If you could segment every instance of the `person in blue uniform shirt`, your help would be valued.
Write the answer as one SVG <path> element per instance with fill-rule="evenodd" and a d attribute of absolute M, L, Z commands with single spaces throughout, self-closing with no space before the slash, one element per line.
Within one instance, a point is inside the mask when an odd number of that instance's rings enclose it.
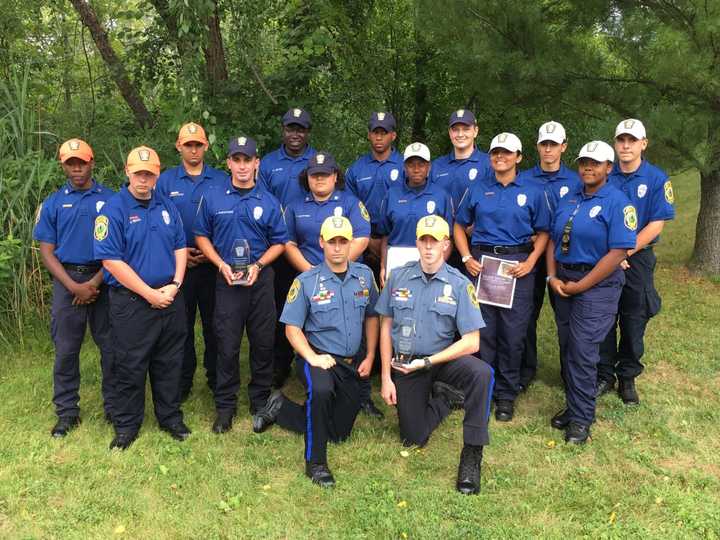
<path fill-rule="evenodd" d="M 385 282 L 388 258 L 388 250 L 393 247 L 416 247 L 415 230 L 418 219 L 424 215 L 437 215 L 452 224 L 453 214 L 452 202 L 448 193 L 436 183 L 431 183 L 428 176 L 431 164 L 430 149 L 423 143 L 416 142 L 407 146 L 404 152 L 405 181 L 394 185 L 388 191 L 387 196 L 381 207 L 381 219 L 378 231 L 382 236 L 380 280 L 383 287 Z M 444 256 L 449 256 L 449 250 Z"/>
<path fill-rule="evenodd" d="M 520 367 L 528 324 L 533 310 L 533 294 L 535 267 L 539 258 L 544 255 L 550 223 L 550 212 L 543 189 L 535 183 L 517 176 L 517 166 L 522 158 L 522 145 L 518 137 L 511 133 L 502 133 L 494 137 L 490 145 L 490 157 L 494 175 L 475 185 L 469 190 L 456 214 L 454 238 L 468 276 L 475 281 L 482 270 L 482 256 L 498 258 L 513 262 L 509 272 L 516 280 L 512 308 L 507 308 L 483 303 L 481 307 L 486 326 L 481 336 L 482 344 L 479 355 L 495 369 L 496 382 L 494 391 L 495 417 L 497 421 L 511 421 L 514 415 L 514 403 L 520 391 Z M 472 228 L 471 247 L 467 243 L 468 228 Z"/>
<path fill-rule="evenodd" d="M 322 222 L 319 239 L 323 252 L 323 262 L 302 273 L 295 279 L 289 292 L 281 317 L 286 326 L 287 336 L 296 352 L 296 368 L 306 390 L 307 398 L 302 406 L 281 395 L 276 417 L 279 426 L 304 434 L 305 442 L 304 454 L 306 475 L 315 483 L 323 487 L 333 486 L 335 482 L 327 462 L 327 441 L 339 442 L 349 437 L 360 407 L 359 377 L 366 377 L 372 369 L 379 332 L 378 318 L 374 311 L 378 291 L 372 272 L 367 266 L 351 261 L 350 254 L 353 237 L 353 227 L 346 216 L 330 216 Z M 368 352 L 358 363 L 358 356 L 363 338 L 363 328 Z"/>
<path fill-rule="evenodd" d="M 476 145 L 476 139 L 479 131 L 476 118 L 472 111 L 465 109 L 458 109 L 451 114 L 449 119 L 448 134 L 453 147 L 450 153 L 436 158 L 432 163 L 430 175 L 430 181 L 436 183 L 445 189 L 452 197 L 454 208 L 458 208 L 461 200 L 467 189 L 477 181 L 482 180 L 492 173 L 488 154 L 479 150 Z"/>
<path fill-rule="evenodd" d="M 215 270 L 195 244 L 192 226 L 198 207 L 202 190 L 209 184 L 222 184 L 227 174 L 207 165 L 204 159 L 208 146 L 208 141 L 203 127 L 191 121 L 180 128 L 175 146 L 181 157 L 182 163 L 161 173 L 155 189 L 174 203 L 179 211 L 183 221 L 188 251 L 188 260 L 183 288 L 188 330 L 185 344 L 183 367 L 181 382 L 181 400 L 185 401 L 191 392 L 197 361 L 194 330 L 197 311 L 199 310 L 201 319 L 204 344 L 203 362 L 209 387 L 213 388 L 215 381 L 215 367 L 217 355 L 217 347 L 212 327 Z"/>
<path fill-rule="evenodd" d="M 224 433 L 230 430 L 237 411 L 238 392 L 240 387 L 239 356 L 243 332 L 248 333 L 250 377 L 248 392 L 254 432 L 263 432 L 270 424 L 273 347 L 276 321 L 273 284 L 274 277 L 271 265 L 284 251 L 284 245 L 289 240 L 279 201 L 271 194 L 256 185 L 255 179 L 258 162 L 256 141 L 248 137 L 240 136 L 229 139 L 227 165 L 231 175 L 221 189 L 213 188 L 205 190 L 194 226 L 197 244 L 208 259 L 219 271 L 216 281 L 216 307 L 214 317 L 214 329 L 218 344 L 217 378 L 214 393 L 217 416 L 211 429 L 216 433 Z"/>
<path fill-rule="evenodd" d="M 626 280 L 619 302 L 618 321 L 610 330 L 601 347 L 601 359 L 598 371 L 598 396 L 612 390 L 617 377 L 619 396 L 625 404 L 634 405 L 639 403 L 639 397 L 634 380 L 643 372 L 644 336 L 649 319 L 659 312 L 662 303 L 654 284 L 654 273 L 656 258 L 653 249 L 666 222 L 675 218 L 673 187 L 670 180 L 664 171 L 647 161 L 642 155 L 648 145 L 646 130 L 642 122 L 636 119 L 625 119 L 616 128 L 614 145 L 618 160 L 607 181 L 625 193 L 637 210 L 638 222 L 637 245 L 627 251 L 627 257 L 623 264 Z"/>
<path fill-rule="evenodd" d="M 375 271 L 379 271 L 381 237 L 378 231 L 382 203 L 386 196 L 389 187 L 404 180 L 403 156 L 392 146 L 397 137 L 396 128 L 396 120 L 390 112 L 373 112 L 368 123 L 368 133 L 367 137 L 370 143 L 370 152 L 357 159 L 347 170 L 345 174 L 346 187 L 358 198 L 363 202 L 367 209 L 371 219 L 371 237 L 365 259 L 366 263 Z"/>
<path fill-rule="evenodd" d="M 401 440 L 406 445 L 424 446 L 432 433 L 452 409 L 464 407 L 463 444 L 455 488 L 463 494 L 474 494 L 480 491 L 480 472 L 484 446 L 489 444 L 488 421 L 493 382 L 493 372 L 489 365 L 473 356 L 480 346 L 479 330 L 484 326 L 474 287 L 465 276 L 445 262 L 446 252 L 452 248 L 448 223 L 441 216 L 429 215 L 420 218 L 416 226 L 416 243 L 421 260 L 409 263 L 393 271 L 374 309 L 382 317 L 380 344 L 382 367 L 382 396 L 386 403 L 397 407 Z"/>
<path fill-rule="evenodd" d="M 282 143 L 280 147 L 262 158 L 257 175 L 257 184 L 276 197 L 282 206 L 283 212 L 294 201 L 303 200 L 308 192 L 300 186 L 298 179 L 300 173 L 307 168 L 308 161 L 317 151 L 308 144 L 312 125 L 309 112 L 300 108 L 290 108 L 282 118 Z M 278 388 L 282 387 L 289 374 L 293 355 L 292 349 L 286 338 L 283 325 L 278 321 L 276 327 L 273 372 L 273 386 Z M 282 306 L 290 286 L 297 273 L 285 258 L 281 256 L 273 266 L 274 276 L 275 306 Z"/>
<path fill-rule="evenodd" d="M 364 204 L 351 193 L 345 190 L 344 176 L 331 155 L 325 152 L 319 152 L 309 160 L 308 169 L 301 174 L 299 178 L 301 185 L 310 192 L 302 202 L 296 201 L 289 206 L 285 213 L 290 240 L 286 246 L 285 255 L 298 272 L 304 272 L 321 263 L 323 259 L 323 252 L 319 242 L 321 225 L 328 216 L 346 216 L 353 226 L 354 236 L 351 243 L 349 256 L 351 261 L 362 261 L 364 252 L 368 246 L 371 229 L 370 216 Z M 369 374 L 364 374 L 361 383 L 361 411 L 376 418 L 382 418 L 383 414 L 372 401 Z M 359 354 L 365 354 L 363 349 Z"/>
<path fill-rule="evenodd" d="M 114 192 L 93 180 L 94 156 L 91 147 L 82 139 L 70 139 L 61 145 L 59 155 L 61 167 L 66 177 L 66 183 L 42 202 L 38 212 L 32 237 L 38 242 L 42 261 L 53 277 L 53 293 L 51 311 L 51 334 L 55 348 L 55 358 L 53 370 L 53 401 L 58 419 L 51 431 L 52 437 L 63 437 L 80 423 L 79 395 L 80 377 L 79 354 L 88 324 L 94 340 L 99 349 L 102 375 L 102 391 L 106 421 L 112 422 L 114 394 L 114 384 L 112 374 L 112 351 L 108 310 L 107 288 L 104 283 L 100 262 L 94 257 L 92 238 L 94 219 Z"/>
<path fill-rule="evenodd" d="M 160 428 L 177 440 L 184 441 L 192 433 L 184 423 L 180 403 L 180 380 L 186 331 L 186 316 L 181 287 L 187 263 L 187 251 L 182 219 L 178 210 L 172 202 L 154 190 L 160 171 L 160 161 L 154 149 L 143 146 L 131 150 L 126 161 L 127 185 L 105 204 L 100 215 L 95 219 L 93 248 L 95 257 L 102 262 L 110 292 L 110 312 L 113 343 L 116 398 L 113 417 L 115 432 L 110 448 L 127 449 L 137 437 L 143 421 L 145 400 L 145 381 L 149 373 L 155 412 Z"/>
<path fill-rule="evenodd" d="M 560 200 L 565 197 L 568 193 L 576 191 L 582 185 L 576 172 L 562 164 L 562 156 L 567 149 L 567 136 L 563 125 L 555 121 L 548 121 L 539 127 L 537 143 L 538 162 L 535 166 L 520 173 L 521 178 L 535 182 L 544 189 L 552 212 Z M 536 268 L 533 298 L 533 311 L 528 327 L 525 346 L 521 361 L 520 376 L 520 387 L 523 391 L 529 386 L 536 376 L 538 365 L 537 342 L 537 324 L 544 300 L 546 287 L 546 271 L 545 258 L 541 257 L 536 264 Z"/>
<path fill-rule="evenodd" d="M 579 152 L 578 165 L 583 187 L 566 194 L 559 202 L 553 216 L 552 237 L 547 246 L 548 283 L 555 298 L 555 312 L 565 388 L 566 407 L 551 419 L 551 426 L 565 431 L 565 441 L 576 444 L 584 444 L 590 435 L 590 426 L 595 421 L 597 368 L 600 344 L 613 324 L 625 276 L 619 265 L 626 256 L 626 250 L 635 246 L 638 221 L 636 211 L 626 196 L 607 181 L 614 159 L 613 148 L 601 141 L 593 141 L 583 146 Z"/>

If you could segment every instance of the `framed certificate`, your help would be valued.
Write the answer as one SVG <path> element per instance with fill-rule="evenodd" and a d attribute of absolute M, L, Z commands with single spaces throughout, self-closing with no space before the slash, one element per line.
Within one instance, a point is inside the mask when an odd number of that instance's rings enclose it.
<path fill-rule="evenodd" d="M 478 276 L 477 284 L 476 288 L 477 298 L 480 303 L 506 308 L 512 308 L 516 283 L 516 279 L 509 274 L 508 270 L 518 264 L 518 261 L 506 260 L 489 256 L 483 255 L 481 259 L 482 271 Z"/>

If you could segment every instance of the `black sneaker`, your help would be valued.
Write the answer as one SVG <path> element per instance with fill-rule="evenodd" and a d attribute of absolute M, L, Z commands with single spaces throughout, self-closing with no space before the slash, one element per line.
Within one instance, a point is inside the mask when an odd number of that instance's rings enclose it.
<path fill-rule="evenodd" d="M 483 450 L 482 446 L 465 445 L 462 450 L 458 470 L 456 485 L 456 490 L 465 495 L 477 494 L 480 490 L 480 479 Z"/>
<path fill-rule="evenodd" d="M 607 393 L 613 390 L 615 385 L 615 380 L 599 379 L 597 383 L 597 387 L 595 397 L 596 399 Z"/>
<path fill-rule="evenodd" d="M 253 431 L 256 433 L 260 433 L 264 431 L 275 422 L 284 401 L 284 396 L 280 390 L 275 390 L 270 395 L 264 407 L 252 415 Z"/>
<path fill-rule="evenodd" d="M 514 402 L 510 400 L 497 400 L 495 403 L 495 420 L 502 422 L 508 422 L 512 420 L 514 416 Z"/>
<path fill-rule="evenodd" d="M 618 386 L 618 393 L 624 404 L 629 405 L 638 405 L 640 401 L 639 396 L 636 390 L 635 385 L 634 379 L 630 378 L 631 379 L 620 379 Z"/>
<path fill-rule="evenodd" d="M 80 424 L 80 417 L 76 415 L 72 416 L 60 416 L 57 421 L 51 432 L 52 437 L 56 438 L 60 438 L 64 437 L 72 430 Z"/>
<path fill-rule="evenodd" d="M 172 438 L 179 441 L 184 441 L 191 435 L 191 430 L 185 425 L 183 421 L 178 422 L 170 425 L 161 425 L 160 428 L 163 431 L 169 433 Z"/>
<path fill-rule="evenodd" d="M 135 433 L 117 433 L 115 437 L 111 442 L 109 448 L 110 450 L 117 449 L 122 450 L 126 450 L 136 439 L 138 435 L 136 431 Z"/>
<path fill-rule="evenodd" d="M 313 483 L 325 488 L 333 487 L 336 484 L 333 476 L 326 463 L 318 463 L 306 462 L 306 476 L 310 478 Z"/>
<path fill-rule="evenodd" d="M 590 435 L 590 431 L 589 426 L 575 422 L 571 422 L 566 426 L 565 437 L 565 441 L 569 443 L 580 445 L 585 444 Z"/>
<path fill-rule="evenodd" d="M 217 434 L 227 433 L 232 428 L 232 424 L 234 413 L 229 411 L 222 411 L 217 413 L 217 415 L 212 427 L 212 431 Z"/>
<path fill-rule="evenodd" d="M 464 401 L 465 397 L 463 392 L 450 385 L 437 380 L 432 386 L 432 397 L 443 399 L 451 410 L 458 410 L 464 408 Z"/>
<path fill-rule="evenodd" d="M 372 399 L 368 399 L 368 400 L 360 404 L 360 411 L 367 415 L 379 420 L 384 418 L 384 413 L 377 408 Z"/>
<path fill-rule="evenodd" d="M 552 417 L 550 421 L 551 427 L 559 430 L 563 430 L 567 427 L 570 422 L 570 414 L 568 409 L 563 409 L 557 413 Z"/>

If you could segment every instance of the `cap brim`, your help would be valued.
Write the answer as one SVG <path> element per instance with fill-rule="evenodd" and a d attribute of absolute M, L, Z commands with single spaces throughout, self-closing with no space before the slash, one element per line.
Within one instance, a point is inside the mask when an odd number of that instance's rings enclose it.
<path fill-rule="evenodd" d="M 463 124 L 468 126 L 472 126 L 476 125 L 476 122 L 468 119 L 456 119 L 453 121 L 449 122 L 449 127 L 451 127 L 454 125 L 459 124 Z"/>
<path fill-rule="evenodd" d="M 75 153 L 69 154 L 60 159 L 60 162 L 64 164 L 69 160 L 73 158 L 79 159 L 86 163 L 88 163 L 93 159 L 92 155 L 88 156 L 87 154 L 78 152 L 79 153 Z"/>
<path fill-rule="evenodd" d="M 131 165 L 133 166 L 128 165 L 127 168 L 128 172 L 135 173 L 143 171 L 150 172 L 154 174 L 159 175 L 160 171 L 160 166 L 140 165 Z"/>
<path fill-rule="evenodd" d="M 431 160 L 426 157 L 426 156 L 418 154 L 412 154 L 405 157 L 404 158 L 404 162 L 416 157 L 421 159 L 426 162 L 430 163 Z"/>
<path fill-rule="evenodd" d="M 395 126 L 385 125 L 379 122 L 375 123 L 371 123 L 368 127 L 369 131 L 372 131 L 379 128 L 383 129 L 388 132 L 389 132 L 395 131 Z"/>
<path fill-rule="evenodd" d="M 445 238 L 449 238 L 449 236 L 443 233 L 432 231 L 433 232 L 427 231 L 421 231 L 419 235 L 418 234 L 417 239 L 421 239 L 424 236 L 430 236 L 437 240 L 438 241 L 444 240 Z"/>
<path fill-rule="evenodd" d="M 292 125 L 294 124 L 304 128 L 308 129 L 312 126 L 309 122 L 305 121 L 295 118 L 283 121 L 283 126 L 288 127 L 286 126 Z"/>
<path fill-rule="evenodd" d="M 324 165 L 320 166 L 307 167 L 307 175 L 322 173 L 331 174 L 335 172 L 335 168 L 331 166 Z"/>
<path fill-rule="evenodd" d="M 344 238 L 349 241 L 352 241 L 353 237 L 352 234 L 340 233 L 333 233 L 335 234 L 330 234 L 330 236 L 326 237 L 323 235 L 321 235 L 324 241 L 328 241 L 339 237 Z"/>

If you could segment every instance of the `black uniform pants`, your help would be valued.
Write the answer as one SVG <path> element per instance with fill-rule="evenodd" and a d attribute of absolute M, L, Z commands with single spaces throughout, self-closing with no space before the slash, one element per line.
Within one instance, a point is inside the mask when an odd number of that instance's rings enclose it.
<path fill-rule="evenodd" d="M 600 348 L 600 363 L 598 367 L 598 379 L 614 381 L 616 377 L 620 379 L 632 379 L 640 375 L 644 368 L 641 359 L 644 353 L 644 334 L 648 321 L 661 310 L 661 300 L 654 286 L 654 271 L 656 264 L 656 258 L 652 248 L 647 248 L 636 253 L 628 259 L 630 266 L 625 272 L 625 283 L 620 297 L 617 321 L 611 328 Z M 617 333 L 619 327 L 619 343 Z"/>
<path fill-rule="evenodd" d="M 185 308 L 182 290 L 178 291 L 173 303 L 166 309 L 154 309 L 141 297 L 124 288 L 111 288 L 110 293 L 110 309 L 115 365 L 117 400 L 114 419 L 116 433 L 136 433 L 142 425 L 144 414 L 146 377 L 149 373 L 156 419 L 161 426 L 170 426 L 182 420 L 179 387 L 186 330 Z"/>
<path fill-rule="evenodd" d="M 433 383 L 437 380 L 448 384 L 464 392 L 465 398 L 465 414 L 463 422 L 463 439 L 465 444 L 478 445 L 489 445 L 488 421 L 494 381 L 493 370 L 488 364 L 473 356 L 468 355 L 449 362 L 434 366 L 428 370 L 419 370 L 406 375 L 393 371 L 393 378 L 396 388 L 400 435 L 404 444 L 424 446 L 435 429 L 450 412 L 445 400 L 431 397 Z"/>
<path fill-rule="evenodd" d="M 285 257 L 279 257 L 272 265 L 274 276 L 274 298 L 276 309 L 276 323 L 274 332 L 273 373 L 289 373 L 294 355 L 294 351 L 285 334 L 285 325 L 278 320 L 280 316 L 287 297 L 288 292 L 294 279 L 298 274 Z"/>
<path fill-rule="evenodd" d="M 181 395 L 189 392 L 192 387 L 197 361 L 195 346 L 195 326 L 196 314 L 199 309 L 201 319 L 204 342 L 204 352 L 203 361 L 208 383 L 211 389 L 214 387 L 216 374 L 217 345 L 213 327 L 213 314 L 215 302 L 215 291 L 217 270 L 215 266 L 209 263 L 204 263 L 191 268 L 187 268 L 183 284 L 187 321 L 187 335 L 184 348 L 183 366 L 181 380 Z"/>
<path fill-rule="evenodd" d="M 55 348 L 55 358 L 53 372 L 53 401 L 58 416 L 74 416 L 79 414 L 80 361 L 79 356 L 87 325 L 100 352 L 100 361 L 102 376 L 101 385 L 105 412 L 112 415 L 115 396 L 113 373 L 113 355 L 108 307 L 108 289 L 106 285 L 101 285 L 98 299 L 90 305 L 71 305 L 74 297 L 58 280 L 54 279 L 51 312 L 51 335 Z M 85 282 L 91 279 L 94 274 L 65 270 L 75 282 Z"/>
<path fill-rule="evenodd" d="M 237 396 L 240 386 L 239 355 L 244 331 L 247 330 L 249 342 L 249 363 L 251 376 L 248 386 L 250 409 L 252 413 L 264 407 L 271 391 L 273 368 L 273 350 L 276 320 L 276 312 L 273 294 L 273 284 L 274 274 L 272 268 L 266 268 L 261 271 L 255 284 L 249 287 L 239 285 L 233 286 L 228 285 L 223 276 L 218 274 L 216 280 L 216 301 L 214 317 L 214 327 L 218 345 L 218 355 L 216 372 L 215 403 L 217 412 L 236 414 L 237 408 Z"/>
<path fill-rule="evenodd" d="M 360 408 L 360 396 L 359 379 L 354 367 L 346 364 L 336 357 L 337 364 L 327 370 L 312 366 L 300 357 L 296 357 L 296 369 L 306 388 L 306 401 L 302 406 L 285 398 L 276 422 L 283 428 L 304 434 L 305 442 L 304 460 L 315 463 L 327 463 L 327 441 L 340 442 L 349 437 Z"/>

